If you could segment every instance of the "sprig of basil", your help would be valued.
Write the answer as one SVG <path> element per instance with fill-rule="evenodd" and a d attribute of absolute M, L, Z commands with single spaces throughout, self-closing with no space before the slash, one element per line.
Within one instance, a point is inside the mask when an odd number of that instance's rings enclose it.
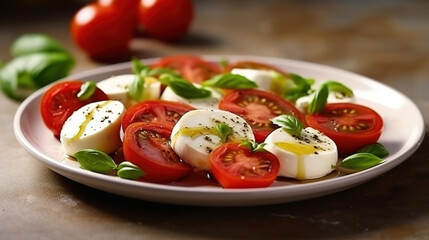
<path fill-rule="evenodd" d="M 375 144 L 371 144 L 361 149 L 359 152 L 364 153 L 369 153 L 373 154 L 378 157 L 380 158 L 384 158 L 388 156 L 389 154 L 387 150 L 382 144 L 378 143 L 373 143 Z"/>
<path fill-rule="evenodd" d="M 269 120 L 272 122 L 272 123 L 281 127 L 290 134 L 298 137 L 302 134 L 301 133 L 303 126 L 301 122 L 295 117 L 292 115 L 280 115 L 276 117 Z"/>
<path fill-rule="evenodd" d="M 220 74 L 216 75 L 210 79 L 203 82 L 201 86 L 210 87 L 220 88 L 233 89 L 241 89 L 256 88 L 257 84 L 253 81 L 252 81 L 241 75 L 228 73 L 223 73 L 225 74 Z"/>
<path fill-rule="evenodd" d="M 180 77 L 174 75 L 168 74 L 162 74 L 159 79 L 163 84 L 167 85 L 171 88 L 173 92 L 182 97 L 187 99 L 191 99 L 206 98 L 211 96 L 211 92 L 208 90 L 203 88 L 199 88 L 195 86 L 190 82 Z"/>
<path fill-rule="evenodd" d="M 283 90 L 283 97 L 288 100 L 292 102 L 294 102 L 298 99 L 304 96 L 307 96 L 312 91 L 311 87 L 314 83 L 314 79 L 306 78 L 303 77 L 297 74 L 291 73 L 289 73 L 289 78 L 291 81 Z"/>
<path fill-rule="evenodd" d="M 267 152 L 267 150 L 263 147 L 267 144 L 265 143 L 261 143 L 259 144 L 255 142 L 249 140 L 249 139 L 245 139 L 241 141 L 240 146 L 243 146 L 247 148 L 252 152 Z"/>
<path fill-rule="evenodd" d="M 308 113 L 309 114 L 313 114 L 321 112 L 324 108 L 327 103 L 329 92 L 328 86 L 325 84 L 321 84 L 317 90 L 313 93 L 307 109 Z"/>
<path fill-rule="evenodd" d="M 383 161 L 383 159 L 376 156 L 376 155 L 369 153 L 357 153 L 343 159 L 341 163 L 340 162 L 340 167 L 341 167 L 352 170 L 362 170 L 370 168 L 378 164 Z"/>

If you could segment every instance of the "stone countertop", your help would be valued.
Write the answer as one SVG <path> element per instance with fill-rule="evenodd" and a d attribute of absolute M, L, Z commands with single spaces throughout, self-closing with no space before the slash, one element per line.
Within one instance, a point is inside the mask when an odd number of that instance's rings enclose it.
<path fill-rule="evenodd" d="M 429 140 L 425 139 L 417 151 L 401 165 L 369 182 L 342 192 L 309 200 L 267 206 L 219 208 L 168 205 L 131 199 L 99 191 L 69 180 L 54 172 L 28 154 L 15 139 L 12 126 L 14 115 L 19 105 L 0 94 L 0 133 L 1 168 L 0 173 L 0 239 L 257 239 L 429 239 Z M 375 79 L 400 91 L 413 100 L 423 113 L 427 130 L 429 115 L 429 1 L 386 0 L 378 1 L 273 1 L 241 0 L 233 1 L 195 0 L 196 16 L 190 33 L 181 43 L 167 44 L 141 37 L 133 40 L 132 47 L 135 55 L 143 58 L 185 53 L 198 54 L 243 54 L 287 58 L 319 63 L 345 69 Z M 15 14 L 3 15 L 0 19 L 0 59 L 4 62 L 10 60 L 9 47 L 13 40 L 23 33 L 38 32 L 49 34 L 63 43 L 78 60 L 73 74 L 106 64 L 91 61 L 73 45 L 68 31 L 71 15 L 83 2 L 43 8 L 43 9 L 9 6 Z"/>

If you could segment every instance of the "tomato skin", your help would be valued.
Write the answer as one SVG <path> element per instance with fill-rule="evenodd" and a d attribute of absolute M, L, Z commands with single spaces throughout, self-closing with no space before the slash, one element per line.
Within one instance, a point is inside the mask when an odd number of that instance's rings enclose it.
<path fill-rule="evenodd" d="M 254 61 L 244 60 L 243 61 L 239 61 L 231 63 L 227 63 L 229 64 L 225 67 L 224 72 L 231 72 L 232 69 L 237 68 L 251 69 L 264 70 L 273 70 L 286 76 L 288 76 L 288 73 L 280 69 L 275 67 L 268 64 L 258 62 Z"/>
<path fill-rule="evenodd" d="M 137 14 L 135 10 L 138 3 L 137 0 L 130 0 L 122 1 L 114 0 L 112 1 L 101 1 L 86 5 L 75 14 L 72 20 L 70 30 L 72 38 L 78 47 L 85 51 L 91 58 L 97 61 L 112 62 L 127 59 L 129 54 L 129 44 L 135 32 L 137 25 Z M 133 5 L 133 9 L 129 7 Z"/>
<path fill-rule="evenodd" d="M 210 160 L 212 173 L 221 185 L 226 188 L 247 188 L 266 187 L 272 184 L 279 172 L 280 168 L 280 163 L 277 157 L 273 154 L 269 152 L 252 152 L 246 147 L 240 145 L 240 143 L 234 142 L 224 144 L 217 148 L 211 153 Z M 255 168 L 261 171 L 257 172 L 251 170 Z M 232 157 L 232 160 L 224 161 L 227 158 Z"/>
<path fill-rule="evenodd" d="M 162 100 L 148 100 L 136 104 L 129 108 L 125 113 L 122 119 L 122 129 L 124 130 L 131 124 L 135 122 L 155 122 L 161 124 L 167 128 L 172 129 L 180 117 L 185 113 L 191 110 L 196 109 L 188 105 L 182 103 Z"/>
<path fill-rule="evenodd" d="M 169 68 L 176 71 L 184 78 L 192 82 L 196 83 L 200 83 L 222 72 L 219 65 L 206 61 L 198 56 L 188 55 L 173 55 L 166 57 L 162 58 L 156 62 L 151 65 L 152 68 Z"/>
<path fill-rule="evenodd" d="M 128 126 L 124 133 L 123 146 L 123 152 L 125 159 L 139 166 L 145 173 L 141 180 L 150 182 L 165 183 L 180 179 L 189 173 L 192 169 L 190 166 L 180 160 L 168 143 L 168 139 L 170 136 L 171 129 L 159 124 L 153 123 L 137 122 Z M 149 136 L 147 137 L 140 137 L 142 136 Z"/>
<path fill-rule="evenodd" d="M 80 100 L 77 96 L 83 82 L 79 81 L 68 81 L 64 82 L 60 82 L 50 87 L 43 95 L 41 100 L 40 109 L 42 118 L 46 126 L 51 130 L 55 137 L 59 138 L 62 127 L 64 123 L 73 112 L 83 106 L 90 103 L 104 100 L 108 100 L 107 95 L 101 90 L 97 88 L 92 96 L 88 99 L 84 100 Z"/>
<path fill-rule="evenodd" d="M 194 9 L 191 0 L 141 0 L 138 9 L 139 22 L 145 32 L 149 35 L 160 40 L 167 41 L 177 41 L 187 34 L 189 28 L 192 22 Z"/>
<path fill-rule="evenodd" d="M 270 122 L 270 119 L 283 114 L 291 114 L 300 120 L 304 124 L 305 119 L 303 115 L 293 104 L 274 94 L 265 91 L 253 89 L 247 89 L 245 90 L 235 90 L 228 93 L 222 98 L 219 104 L 219 109 L 226 110 L 241 116 L 251 125 L 255 138 L 256 142 L 263 142 L 267 136 L 270 133 L 278 127 Z M 268 102 L 274 103 L 273 107 L 267 107 Z M 259 100 L 252 102 L 248 100 L 253 98 Z M 263 99 L 265 99 L 265 103 L 259 102 Z M 244 101 L 247 105 L 243 106 Z M 278 107 L 277 109 L 273 109 L 274 107 Z"/>
<path fill-rule="evenodd" d="M 370 144 L 376 143 L 381 135 L 383 127 L 383 121 L 380 115 L 372 109 L 361 105 L 350 103 L 333 103 L 326 105 L 324 110 L 320 113 L 316 114 L 307 115 L 306 119 L 308 126 L 312 127 L 322 132 L 333 140 L 337 145 L 339 153 L 344 154 L 351 154 Z M 339 131 L 340 128 L 335 126 L 337 124 L 345 126 L 351 126 L 355 127 L 362 123 L 363 129 L 359 130 L 355 129 L 355 130 L 346 129 L 345 131 Z M 353 110 L 353 114 L 349 112 Z M 336 112 L 340 114 L 335 114 Z"/>

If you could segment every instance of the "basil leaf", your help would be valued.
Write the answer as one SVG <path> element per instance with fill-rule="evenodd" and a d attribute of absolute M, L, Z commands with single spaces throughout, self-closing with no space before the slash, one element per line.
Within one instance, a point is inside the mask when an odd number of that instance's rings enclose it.
<path fill-rule="evenodd" d="M 199 88 L 195 86 L 190 82 L 182 78 L 172 75 L 168 74 L 164 74 L 159 77 L 161 84 L 162 83 L 169 86 L 172 90 L 173 92 L 182 97 L 187 99 L 191 99 L 206 98 L 211 96 L 211 92 L 208 90 L 203 88 Z"/>
<path fill-rule="evenodd" d="M 78 151 L 74 155 L 74 156 L 78 161 L 80 164 L 81 168 L 95 172 L 102 173 L 109 173 L 116 169 L 116 165 L 112 158 L 104 152 L 92 149 L 86 149 Z"/>
<path fill-rule="evenodd" d="M 3 91 L 10 98 L 21 101 L 34 91 L 52 82 L 68 75 L 74 65 L 74 60 L 68 53 L 60 52 L 56 52 L 52 53 L 34 53 L 18 57 L 7 63 L 0 71 L 0 84 Z"/>
<path fill-rule="evenodd" d="M 341 163 L 340 162 L 340 167 L 353 170 L 362 170 L 370 168 L 378 164 L 384 160 L 380 158 L 373 154 L 369 153 L 356 153 L 343 159 Z"/>
<path fill-rule="evenodd" d="M 233 89 L 241 89 L 256 88 L 257 84 L 254 82 L 241 75 L 228 73 L 224 73 L 226 74 L 221 74 L 217 75 L 210 79 L 203 82 L 202 85 L 203 86 L 220 88 Z"/>
<path fill-rule="evenodd" d="M 95 82 L 91 81 L 87 81 L 81 85 L 81 88 L 77 95 L 78 99 L 83 100 L 89 99 L 94 93 L 96 89 L 96 85 Z"/>
<path fill-rule="evenodd" d="M 292 115 L 280 115 L 270 120 L 272 123 L 281 127 L 286 131 L 292 135 L 300 137 L 301 133 L 303 127 L 302 124 L 297 118 Z"/>
<path fill-rule="evenodd" d="M 145 172 L 140 168 L 136 165 L 130 162 L 126 161 L 125 161 L 121 163 L 120 163 L 117 168 L 118 168 L 117 175 L 118 176 L 121 178 L 134 180 L 140 178 L 145 175 Z"/>
<path fill-rule="evenodd" d="M 147 76 L 157 76 L 163 74 L 169 74 L 178 77 L 180 77 L 180 75 L 175 71 L 169 68 L 155 68 L 153 69 L 149 69 L 147 72 Z"/>
<path fill-rule="evenodd" d="M 226 141 L 228 137 L 232 132 L 232 130 L 230 126 L 225 123 L 217 123 L 215 127 L 217 131 L 218 135 L 220 138 L 220 142 L 222 143 L 226 142 Z"/>
<path fill-rule="evenodd" d="M 245 139 L 241 141 L 240 146 L 243 146 L 247 148 L 252 152 L 264 152 L 268 151 L 263 147 L 267 144 L 266 143 L 262 143 L 258 144 L 259 143 L 249 141 L 248 139 Z"/>
<path fill-rule="evenodd" d="M 148 69 L 149 67 L 145 65 L 138 59 L 134 57 L 133 57 L 131 61 L 132 66 L 132 70 L 134 74 L 138 75 L 142 74 L 141 73 L 144 69 Z"/>
<path fill-rule="evenodd" d="M 144 78 L 139 75 L 136 75 L 136 77 L 132 83 L 128 86 L 128 96 L 132 99 L 138 102 L 142 100 L 144 95 L 143 96 L 144 90 Z"/>
<path fill-rule="evenodd" d="M 321 112 L 324 108 L 327 102 L 327 100 L 329 92 L 328 87 L 326 84 L 322 84 L 313 94 L 308 106 L 308 114 L 313 114 Z"/>
<path fill-rule="evenodd" d="M 345 96 L 348 97 L 352 97 L 353 95 L 353 91 L 349 88 L 341 83 L 334 81 L 328 81 L 324 83 L 328 88 L 330 93 L 331 92 L 336 92 L 340 93 Z"/>
<path fill-rule="evenodd" d="M 11 48 L 11 52 L 12 56 L 16 57 L 26 55 L 33 53 L 44 52 L 66 52 L 66 50 L 54 39 L 49 36 L 42 34 L 35 33 L 33 34 L 25 34 L 16 39 L 12 44 Z"/>
<path fill-rule="evenodd" d="M 292 102 L 294 102 L 298 99 L 304 96 L 307 96 L 311 91 L 311 87 L 314 82 L 314 79 L 307 79 L 297 74 L 291 73 L 289 73 L 289 79 L 293 82 L 287 85 L 286 85 L 284 89 L 283 90 L 283 94 L 282 94 L 284 98 Z"/>
<path fill-rule="evenodd" d="M 382 144 L 378 143 L 374 143 L 376 144 L 371 144 L 361 149 L 359 152 L 364 153 L 369 153 L 373 154 L 378 157 L 383 159 L 384 158 L 388 156 L 389 154 L 385 147 Z"/>

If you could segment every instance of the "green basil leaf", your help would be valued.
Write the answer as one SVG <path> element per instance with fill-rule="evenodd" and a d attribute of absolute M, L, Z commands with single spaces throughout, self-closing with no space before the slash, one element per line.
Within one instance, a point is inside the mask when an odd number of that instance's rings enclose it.
<path fill-rule="evenodd" d="M 348 97 L 352 97 L 353 95 L 353 91 L 349 88 L 341 83 L 334 81 L 328 81 L 324 83 L 328 87 L 329 91 L 330 92 L 335 92 L 340 93 L 345 96 Z"/>
<path fill-rule="evenodd" d="M 145 174 L 145 172 L 140 168 L 136 165 L 130 162 L 126 161 L 120 163 L 117 168 L 118 168 L 117 175 L 118 176 L 121 178 L 127 179 L 131 179 L 133 180 L 138 179 L 144 176 Z"/>
<path fill-rule="evenodd" d="M 66 50 L 54 39 L 49 36 L 42 34 L 35 33 L 33 34 L 25 34 L 21 36 L 14 41 L 11 46 L 11 52 L 12 56 L 16 57 L 26 55 L 33 53 L 48 52 L 66 52 Z"/>
<path fill-rule="evenodd" d="M 379 163 L 383 161 L 384 160 L 380 158 L 373 154 L 369 153 L 356 153 L 343 159 L 341 163 L 340 162 L 340 167 L 353 170 L 362 170 L 367 169 L 379 164 Z"/>
<path fill-rule="evenodd" d="M 144 90 L 144 78 L 140 75 L 136 75 L 136 77 L 132 83 L 128 86 L 128 96 L 132 99 L 138 102 L 142 100 L 144 95 L 143 96 Z"/>
<path fill-rule="evenodd" d="M 54 52 L 52 53 L 34 53 L 16 58 L 4 65 L 0 72 L 0 84 L 3 91 L 7 96 L 15 100 L 21 101 L 34 91 L 42 87 L 68 75 L 74 65 L 74 60 L 68 53 L 60 52 Z"/>
<path fill-rule="evenodd" d="M 232 132 L 232 130 L 230 126 L 225 123 L 217 123 L 215 127 L 217 131 L 218 135 L 220 138 L 220 142 L 223 143 L 227 141 L 228 137 Z"/>
<path fill-rule="evenodd" d="M 80 164 L 81 168 L 95 172 L 102 173 L 109 173 L 116 169 L 116 165 L 112 158 L 104 152 L 92 149 L 86 149 L 78 151 L 74 155 L 74 156 L 78 161 Z"/>
<path fill-rule="evenodd" d="M 162 74 L 169 74 L 178 77 L 180 77 L 180 75 L 175 71 L 169 68 L 153 68 L 155 69 L 151 69 L 147 72 L 147 76 L 158 76 Z"/>
<path fill-rule="evenodd" d="M 226 74 L 221 74 L 217 75 L 210 79 L 203 82 L 202 86 L 219 88 L 234 89 L 241 89 L 256 88 L 257 84 L 254 82 L 241 75 L 228 73 L 224 73 Z"/>
<path fill-rule="evenodd" d="M 364 153 L 369 153 L 373 154 L 382 159 L 388 156 L 389 154 L 387 150 L 383 145 L 379 143 L 374 143 L 376 144 L 371 144 L 361 149 L 359 152 Z"/>
<path fill-rule="evenodd" d="M 162 83 L 169 86 L 172 90 L 173 92 L 182 97 L 187 99 L 191 99 L 206 98 L 211 96 L 211 92 L 208 90 L 203 88 L 199 88 L 195 86 L 190 82 L 182 78 L 172 75 L 168 74 L 164 74 L 159 77 L 161 84 Z"/>
<path fill-rule="evenodd" d="M 324 108 L 327 102 L 327 100 L 329 92 L 328 87 L 326 84 L 322 84 L 313 94 L 308 106 L 308 113 L 311 114 L 319 113 L 319 112 L 323 111 Z"/>
<path fill-rule="evenodd" d="M 149 67 L 145 65 L 138 59 L 134 57 L 133 57 L 131 61 L 132 66 L 132 70 L 134 74 L 138 75 L 142 74 L 141 73 L 144 69 L 148 69 Z"/>
<path fill-rule="evenodd" d="M 77 95 L 78 99 L 83 100 L 89 99 L 94 93 L 96 89 L 96 85 L 95 82 L 91 81 L 86 81 L 88 82 L 83 83 L 80 90 Z"/>
<path fill-rule="evenodd" d="M 270 120 L 272 123 L 281 127 L 286 131 L 292 135 L 296 136 L 300 136 L 303 127 L 301 122 L 295 117 L 292 115 L 280 115 Z"/>
<path fill-rule="evenodd" d="M 259 144 L 255 142 L 251 142 L 250 140 L 246 139 L 245 139 L 241 141 L 240 146 L 243 146 L 247 148 L 252 152 L 267 152 L 267 150 L 263 147 L 267 144 L 265 143 L 261 143 Z"/>
<path fill-rule="evenodd" d="M 286 85 L 284 89 L 283 90 L 283 94 L 282 94 L 284 98 L 292 102 L 296 102 L 296 100 L 304 96 L 307 96 L 311 91 L 311 87 L 313 83 L 314 85 L 314 79 L 304 78 L 301 76 L 297 74 L 291 73 L 289 73 L 289 79 L 293 82 L 291 83 Z"/>

